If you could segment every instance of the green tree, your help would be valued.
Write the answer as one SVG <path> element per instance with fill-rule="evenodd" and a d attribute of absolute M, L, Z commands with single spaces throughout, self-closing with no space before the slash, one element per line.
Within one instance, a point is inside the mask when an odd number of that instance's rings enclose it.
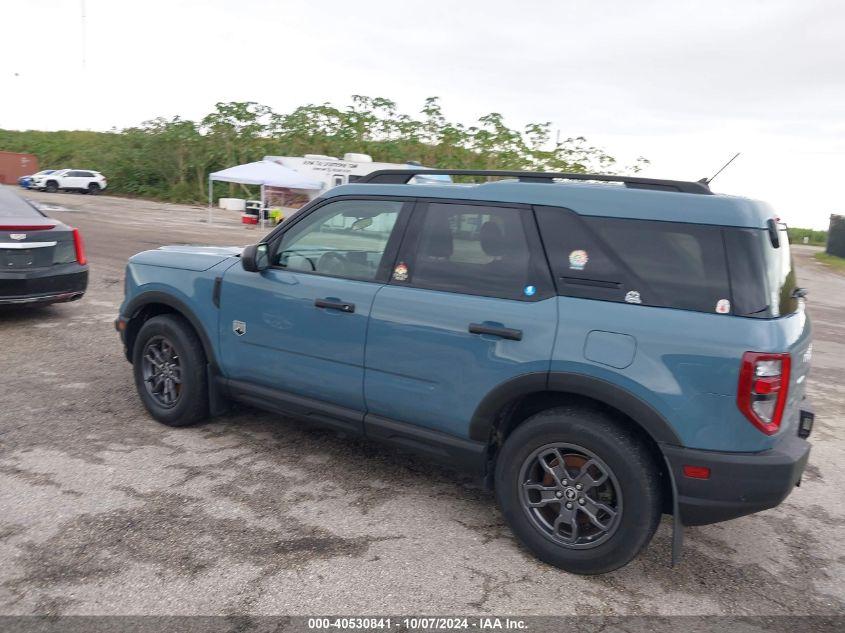
<path fill-rule="evenodd" d="M 532 123 L 520 130 L 509 126 L 501 113 L 493 112 L 482 115 L 471 126 L 448 120 L 437 97 L 427 98 L 417 116 L 399 112 L 396 103 L 388 98 L 353 95 L 349 104 L 341 108 L 329 103 L 304 105 L 283 114 L 255 102 L 222 102 L 198 122 L 175 117 L 157 118 L 134 127 L 106 132 L 68 131 L 49 132 L 0 130 L 0 149 L 35 153 L 43 168 L 75 167 L 96 169 L 108 176 L 110 192 L 182 202 L 202 202 L 206 195 L 207 177 L 210 172 L 270 155 L 299 155 L 313 153 L 340 156 L 349 151 L 371 154 L 375 161 L 401 163 L 414 159 L 428 166 L 451 168 L 524 169 L 605 173 L 618 169 L 615 158 L 578 136 L 560 138 L 550 122 Z M 622 171 L 636 171 L 648 161 L 640 159 Z M 220 185 L 219 194 L 227 185 Z"/>

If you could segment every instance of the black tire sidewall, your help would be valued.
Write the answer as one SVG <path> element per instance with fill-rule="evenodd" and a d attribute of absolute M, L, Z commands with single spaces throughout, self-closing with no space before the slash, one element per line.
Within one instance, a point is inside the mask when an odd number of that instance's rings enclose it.
<path fill-rule="evenodd" d="M 144 323 L 137 335 L 133 348 L 133 372 L 137 391 L 146 409 L 158 421 L 169 426 L 177 427 L 190 425 L 206 417 L 208 409 L 208 398 L 205 356 L 200 342 L 188 323 L 180 317 L 169 315 L 162 315 L 150 319 Z M 172 344 L 179 357 L 182 373 L 182 387 L 178 403 L 172 408 L 163 407 L 148 393 L 144 383 L 142 365 L 143 352 L 147 342 L 154 336 L 163 336 Z"/>
<path fill-rule="evenodd" d="M 657 470 L 650 454 L 636 437 L 602 413 L 589 410 L 554 409 L 533 416 L 514 431 L 507 440 L 498 458 L 495 479 L 496 496 L 506 520 L 519 540 L 541 560 L 575 573 L 595 574 L 608 572 L 627 564 L 647 545 L 653 535 L 660 517 L 660 490 Z M 532 523 L 520 501 L 519 478 L 523 463 L 538 447 L 557 442 L 563 442 L 583 447 L 598 456 L 613 472 L 621 488 L 623 507 L 619 526 L 607 541 L 588 549 L 572 549 L 556 543 L 544 534 Z"/>

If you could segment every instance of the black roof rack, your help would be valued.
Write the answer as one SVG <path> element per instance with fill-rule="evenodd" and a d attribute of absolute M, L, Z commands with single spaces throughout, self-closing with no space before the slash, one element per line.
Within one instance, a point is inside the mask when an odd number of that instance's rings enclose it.
<path fill-rule="evenodd" d="M 557 179 L 588 181 L 619 182 L 630 188 L 636 188 L 699 194 L 713 194 L 708 185 L 702 182 L 682 181 L 627 176 L 558 172 L 542 172 L 499 170 L 441 169 L 410 168 L 408 169 L 391 169 L 374 171 L 357 179 L 354 184 L 407 184 L 415 175 L 486 176 L 516 178 L 522 182 L 545 182 L 550 183 Z"/>

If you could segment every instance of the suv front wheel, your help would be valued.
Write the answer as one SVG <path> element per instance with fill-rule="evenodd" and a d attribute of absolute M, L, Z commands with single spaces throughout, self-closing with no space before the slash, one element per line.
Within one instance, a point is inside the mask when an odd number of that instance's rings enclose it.
<path fill-rule="evenodd" d="M 497 498 L 506 520 L 519 540 L 541 560 L 571 572 L 582 574 L 600 574 L 622 567 L 637 555 L 651 540 L 660 518 L 661 504 L 658 469 L 650 452 L 636 436 L 608 415 L 594 409 L 575 407 L 558 407 L 538 413 L 521 424 L 507 439 L 497 460 L 495 483 Z"/>
<path fill-rule="evenodd" d="M 143 324 L 136 338 L 133 349 L 133 366 L 136 388 L 147 410 L 158 421 L 169 426 L 177 427 L 186 426 L 208 417 L 208 392 L 205 355 L 200 341 L 190 324 L 179 315 L 160 315 L 150 319 Z"/>

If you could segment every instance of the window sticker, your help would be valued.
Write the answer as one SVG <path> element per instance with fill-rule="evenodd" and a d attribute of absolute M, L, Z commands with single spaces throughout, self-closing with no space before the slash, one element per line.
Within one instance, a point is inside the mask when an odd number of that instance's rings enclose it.
<path fill-rule="evenodd" d="M 587 252 L 584 250 L 574 250 L 569 255 L 569 268 L 573 270 L 583 270 L 588 262 L 589 258 Z"/>
<path fill-rule="evenodd" d="M 642 302 L 641 297 L 639 291 L 632 290 L 627 292 L 624 299 L 626 303 L 641 304 Z"/>
<path fill-rule="evenodd" d="M 409 271 L 407 265 L 403 262 L 399 262 L 395 267 L 393 273 L 392 278 L 397 281 L 406 281 L 409 275 Z"/>
<path fill-rule="evenodd" d="M 523 291 L 524 295 L 530 297 L 536 294 L 537 288 L 533 285 L 526 285 Z"/>
<path fill-rule="evenodd" d="M 717 302 L 715 310 L 717 314 L 728 314 L 731 309 L 731 305 L 729 299 L 721 299 Z"/>

